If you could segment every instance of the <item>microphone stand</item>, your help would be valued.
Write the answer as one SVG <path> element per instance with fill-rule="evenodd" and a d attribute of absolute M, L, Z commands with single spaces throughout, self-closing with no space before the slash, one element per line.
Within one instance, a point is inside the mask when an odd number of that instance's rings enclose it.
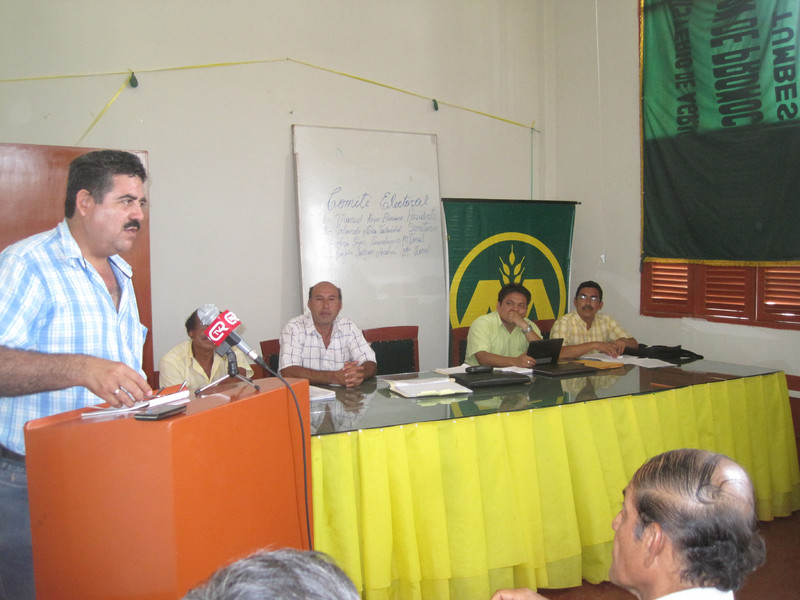
<path fill-rule="evenodd" d="M 226 351 L 227 363 L 227 375 L 224 376 L 195 391 L 195 396 L 200 396 L 205 390 L 218 384 L 230 378 L 234 379 L 238 379 L 254 387 L 257 392 L 261 388 L 250 380 L 239 373 L 236 357 L 232 349 Z"/>

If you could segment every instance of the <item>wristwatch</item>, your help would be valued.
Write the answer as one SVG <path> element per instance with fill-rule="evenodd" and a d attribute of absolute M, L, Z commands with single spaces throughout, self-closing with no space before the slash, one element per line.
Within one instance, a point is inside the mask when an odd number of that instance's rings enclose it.
<path fill-rule="evenodd" d="M 527 328 L 523 330 L 523 333 L 529 333 L 533 331 L 533 326 L 530 324 L 529 323 Z"/>

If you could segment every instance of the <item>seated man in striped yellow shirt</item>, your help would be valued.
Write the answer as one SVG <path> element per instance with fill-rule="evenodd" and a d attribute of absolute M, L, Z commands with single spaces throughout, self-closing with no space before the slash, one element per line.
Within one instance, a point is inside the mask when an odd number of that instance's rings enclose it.
<path fill-rule="evenodd" d="M 573 303 L 575 310 L 559 318 L 554 324 L 550 333 L 550 338 L 564 338 L 564 343 L 560 355 L 561 359 L 575 358 L 591 352 L 601 352 L 613 357 L 622 354 L 626 347 L 638 347 L 638 342 L 632 337 L 609 315 L 599 313 L 603 305 L 603 294 L 601 286 L 593 281 L 586 281 L 579 284 Z"/>

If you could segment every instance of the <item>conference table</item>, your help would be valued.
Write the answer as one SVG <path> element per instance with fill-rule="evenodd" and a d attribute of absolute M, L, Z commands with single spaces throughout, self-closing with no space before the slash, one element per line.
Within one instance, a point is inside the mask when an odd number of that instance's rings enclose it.
<path fill-rule="evenodd" d="M 781 371 L 702 360 L 680 366 L 649 368 L 630 364 L 568 379 L 534 377 L 529 384 L 493 387 L 461 395 L 410 399 L 390 391 L 387 377 L 366 381 L 358 390 L 332 389 L 336 397 L 311 401 L 314 548 L 330 554 L 352 579 L 364 598 L 486 600 L 499 587 L 563 588 L 608 578 L 613 534 L 611 523 L 622 504 L 622 490 L 638 467 L 650 457 L 674 448 L 693 447 L 724 453 L 739 462 L 753 478 L 759 520 L 768 520 L 800 510 L 800 472 L 785 375 Z M 433 377 L 433 372 L 398 377 Z"/>

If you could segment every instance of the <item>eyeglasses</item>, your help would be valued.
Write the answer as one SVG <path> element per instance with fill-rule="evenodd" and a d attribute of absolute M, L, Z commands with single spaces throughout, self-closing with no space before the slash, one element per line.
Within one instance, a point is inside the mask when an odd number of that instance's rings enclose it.
<path fill-rule="evenodd" d="M 588 300 L 593 303 L 598 303 L 600 300 L 599 296 L 594 295 L 590 296 L 589 296 L 585 294 L 579 294 L 578 298 L 581 300 Z"/>

